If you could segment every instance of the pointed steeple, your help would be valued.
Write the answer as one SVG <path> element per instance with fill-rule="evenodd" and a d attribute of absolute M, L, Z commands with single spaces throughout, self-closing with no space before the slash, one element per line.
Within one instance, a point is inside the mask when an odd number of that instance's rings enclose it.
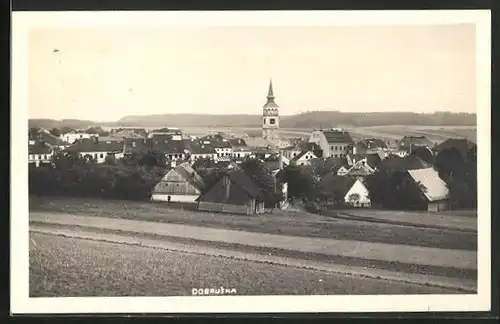
<path fill-rule="evenodd" d="M 269 87 L 268 92 L 266 105 L 265 103 L 264 108 L 278 108 L 278 106 L 275 102 L 274 99 L 275 99 L 272 82 L 272 79 L 270 79 Z"/>
<path fill-rule="evenodd" d="M 268 99 L 272 99 L 276 98 L 274 96 L 273 90 L 272 79 L 270 79 L 270 81 L 268 93 L 267 97 Z"/>

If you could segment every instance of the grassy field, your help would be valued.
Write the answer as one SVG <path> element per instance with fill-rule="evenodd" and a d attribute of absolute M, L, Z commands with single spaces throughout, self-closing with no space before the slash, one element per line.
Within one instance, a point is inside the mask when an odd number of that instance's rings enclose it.
<path fill-rule="evenodd" d="M 453 290 L 399 283 L 381 280 L 332 274 L 320 271 L 302 269 L 256 262 L 236 260 L 229 258 L 207 256 L 134 246 L 67 238 L 50 235 L 30 233 L 30 297 L 138 296 L 174 296 L 191 295 L 191 288 L 235 288 L 238 295 L 349 294 L 443 294 L 458 293 Z"/>
<path fill-rule="evenodd" d="M 452 249 L 477 250 L 477 235 L 473 233 L 468 233 L 452 230 L 435 229 L 338 219 L 331 216 L 316 215 L 300 211 L 276 211 L 272 214 L 256 215 L 243 215 L 220 214 L 174 209 L 162 204 L 157 204 L 146 202 L 118 201 L 91 199 L 44 198 L 30 197 L 29 206 L 31 211 L 43 211 L 96 216 L 150 221 L 240 230 L 265 233 L 362 241 L 411 245 Z"/>
<path fill-rule="evenodd" d="M 476 127 L 468 126 L 460 127 L 462 126 L 442 126 L 438 127 L 428 126 L 414 126 L 392 125 L 386 126 L 358 127 L 357 128 L 349 129 L 352 133 L 353 137 L 357 138 L 368 137 L 375 137 L 392 140 L 398 140 L 405 136 L 425 136 L 433 142 L 441 142 L 451 137 L 465 137 L 474 142 L 476 141 Z"/>
<path fill-rule="evenodd" d="M 369 137 L 374 137 L 389 140 L 398 140 L 405 136 L 426 136 L 432 141 L 438 143 L 451 137 L 465 137 L 472 141 L 476 142 L 476 127 L 472 126 L 422 126 L 390 125 L 382 126 L 358 127 L 345 127 L 354 139 L 359 139 Z M 261 128 L 257 127 L 249 128 L 223 127 L 213 128 L 187 127 L 182 129 L 184 133 L 198 136 L 208 134 L 206 133 L 224 132 L 231 133 L 237 136 L 242 136 L 246 134 L 254 136 L 260 136 L 261 132 Z M 280 136 L 285 138 L 302 137 L 308 137 L 311 133 L 312 129 L 303 129 L 281 128 L 279 131 Z"/>

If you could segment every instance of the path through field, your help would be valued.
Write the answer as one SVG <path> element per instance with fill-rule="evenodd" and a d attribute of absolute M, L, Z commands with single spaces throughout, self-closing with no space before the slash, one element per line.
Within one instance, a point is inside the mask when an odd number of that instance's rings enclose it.
<path fill-rule="evenodd" d="M 133 244 L 139 244 L 156 247 L 166 244 L 168 249 L 209 254 L 216 254 L 256 261 L 273 262 L 284 265 L 308 267 L 319 270 L 397 281 L 432 285 L 471 291 L 475 290 L 476 282 L 477 256 L 475 251 L 451 250 L 395 244 L 373 243 L 368 242 L 279 235 L 171 224 L 101 217 L 67 215 L 60 213 L 52 213 L 31 212 L 30 217 L 30 231 L 55 234 L 78 238 L 98 239 Z"/>

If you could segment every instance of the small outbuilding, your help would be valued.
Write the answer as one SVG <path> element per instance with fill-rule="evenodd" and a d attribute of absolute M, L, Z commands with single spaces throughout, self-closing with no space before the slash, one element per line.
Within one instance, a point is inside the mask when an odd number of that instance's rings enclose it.
<path fill-rule="evenodd" d="M 261 189 L 241 170 L 233 170 L 235 171 L 226 172 L 217 183 L 204 194 L 197 199 L 198 203 L 198 210 L 223 213 L 246 214 L 248 215 L 264 213 L 264 195 Z"/>

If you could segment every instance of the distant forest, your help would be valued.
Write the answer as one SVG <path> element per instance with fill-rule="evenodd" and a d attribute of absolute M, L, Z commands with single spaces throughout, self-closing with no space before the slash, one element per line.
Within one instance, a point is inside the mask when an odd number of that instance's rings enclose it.
<path fill-rule="evenodd" d="M 441 112 L 429 114 L 418 113 L 396 112 L 352 113 L 333 111 L 313 111 L 290 116 L 281 116 L 280 127 L 285 128 L 304 128 L 353 127 L 393 125 L 430 126 L 477 126 L 476 114 Z M 51 119 L 29 119 L 29 127 L 39 127 L 48 129 L 65 127 L 76 128 L 84 128 L 92 126 L 152 127 L 170 126 L 177 127 L 261 127 L 261 115 L 227 115 L 173 114 L 164 114 L 161 115 L 127 116 L 115 122 L 104 122 L 70 119 L 57 120 Z"/>

